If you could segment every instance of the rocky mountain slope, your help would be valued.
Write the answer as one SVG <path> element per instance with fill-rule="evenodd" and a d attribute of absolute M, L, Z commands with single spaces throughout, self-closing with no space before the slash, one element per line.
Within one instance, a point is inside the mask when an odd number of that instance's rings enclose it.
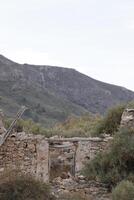
<path fill-rule="evenodd" d="M 71 69 L 58 67 L 46 66 L 38 66 L 25 64 L 23 65 L 16 63 L 0 55 L 0 107 L 2 107 L 7 114 L 12 116 L 22 104 L 28 106 L 30 109 L 26 112 L 25 116 L 33 119 L 38 122 L 39 121 L 45 124 L 52 124 L 58 121 L 62 121 L 68 116 L 72 114 L 79 115 L 89 111 L 95 113 L 103 113 L 110 107 L 121 102 L 125 102 L 130 101 L 134 99 L 134 92 L 118 86 L 112 85 L 98 81 L 76 71 L 77 70 Z"/>

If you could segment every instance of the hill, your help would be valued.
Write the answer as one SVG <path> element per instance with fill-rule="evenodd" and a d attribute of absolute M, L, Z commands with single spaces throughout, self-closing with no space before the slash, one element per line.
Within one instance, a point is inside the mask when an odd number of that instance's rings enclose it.
<path fill-rule="evenodd" d="M 25 117 L 30 118 L 37 122 L 39 121 L 45 125 L 51 125 L 56 122 L 65 120 L 69 115 L 81 115 L 86 112 L 99 113 L 103 114 L 106 110 L 114 105 L 124 102 L 130 101 L 134 99 L 134 92 L 121 87 L 105 83 L 96 80 L 92 78 L 80 73 L 73 69 L 64 68 L 52 66 L 40 66 L 25 64 L 22 65 L 12 61 L 1 55 L 0 56 L 0 107 L 2 107 L 7 115 L 12 116 L 22 104 L 28 106 L 29 110 L 25 113 Z"/>

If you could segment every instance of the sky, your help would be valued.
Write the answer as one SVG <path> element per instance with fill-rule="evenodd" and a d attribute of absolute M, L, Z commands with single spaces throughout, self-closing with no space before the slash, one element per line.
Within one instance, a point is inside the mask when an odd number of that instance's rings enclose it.
<path fill-rule="evenodd" d="M 59 66 L 73 68 L 89 76 L 102 81 L 122 86 L 134 91 L 134 9 L 134 0 L 11 0 L 0 0 L 0 54 L 1 54 L 17 62 L 22 63 L 49 65 Z"/>

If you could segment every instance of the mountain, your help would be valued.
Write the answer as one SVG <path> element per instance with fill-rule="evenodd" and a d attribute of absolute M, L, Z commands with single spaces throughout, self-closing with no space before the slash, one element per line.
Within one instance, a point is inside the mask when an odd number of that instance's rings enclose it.
<path fill-rule="evenodd" d="M 31 118 L 44 124 L 45 126 L 54 124 L 56 122 L 64 120 L 71 114 L 78 115 L 84 114 L 86 112 L 99 113 L 103 114 L 106 110 L 114 105 L 124 102 L 130 101 L 134 99 L 134 92 L 121 87 L 105 83 L 96 80 L 92 78 L 80 73 L 74 69 L 64 68 L 52 66 L 41 66 L 25 64 L 22 65 L 12 61 L 1 55 L 0 56 L 0 106 L 8 116 L 13 116 L 21 105 L 25 105 L 30 109 L 25 113 L 25 117 Z"/>

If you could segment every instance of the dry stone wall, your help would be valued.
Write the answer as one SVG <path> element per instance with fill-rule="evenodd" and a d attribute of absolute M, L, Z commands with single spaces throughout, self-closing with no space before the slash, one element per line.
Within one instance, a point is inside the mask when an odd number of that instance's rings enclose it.
<path fill-rule="evenodd" d="M 91 160 L 99 152 L 107 148 L 109 143 L 110 137 L 102 138 L 104 139 L 98 138 L 66 138 L 66 141 L 62 141 L 57 143 L 50 144 L 50 140 L 40 135 L 25 134 L 24 132 L 20 133 L 13 133 L 0 148 L 0 173 L 3 173 L 9 170 L 19 170 L 25 174 L 29 174 L 33 176 L 38 179 L 42 180 L 45 182 L 51 180 L 48 178 L 54 178 L 58 176 L 65 178 L 69 175 L 74 176 L 76 172 L 78 174 L 83 167 L 86 162 Z"/>
<path fill-rule="evenodd" d="M 125 109 L 122 116 L 121 123 L 121 128 L 127 128 L 134 129 L 134 109 Z"/>
<path fill-rule="evenodd" d="M 49 177 L 48 170 L 48 144 L 44 137 L 39 135 L 38 136 L 30 135 L 23 133 L 15 133 L 10 136 L 7 140 L 0 148 L 0 173 L 3 173 L 9 170 L 19 170 L 24 173 L 27 174 L 33 175 L 35 177 L 44 181 L 48 181 Z"/>
<path fill-rule="evenodd" d="M 112 137 L 108 137 L 110 136 L 103 138 L 104 139 L 98 138 L 90 138 L 92 139 L 88 141 L 88 139 L 87 137 L 87 141 L 79 141 L 76 153 L 76 173 L 79 173 L 87 162 L 90 162 L 96 155 L 96 154 L 105 150 L 108 148 L 110 143 L 112 139 Z"/>
<path fill-rule="evenodd" d="M 107 136 L 103 138 L 96 138 L 98 137 L 92 138 L 67 138 L 62 140 L 64 141 L 53 141 L 53 144 L 50 145 L 50 154 L 49 152 L 50 158 L 50 170 L 51 178 L 62 177 L 63 177 L 67 178 L 70 173 L 72 175 L 79 174 L 82 169 L 86 163 L 91 161 L 96 155 L 98 153 L 105 150 L 109 147 L 110 142 L 112 139 L 112 137 Z"/>
<path fill-rule="evenodd" d="M 75 175 L 75 146 L 70 142 L 62 142 L 64 143 L 54 144 L 50 144 L 49 152 L 50 168 L 50 180 L 55 179 L 53 178 L 59 177 L 68 178 L 69 176 L 69 174 L 73 176 Z"/>

